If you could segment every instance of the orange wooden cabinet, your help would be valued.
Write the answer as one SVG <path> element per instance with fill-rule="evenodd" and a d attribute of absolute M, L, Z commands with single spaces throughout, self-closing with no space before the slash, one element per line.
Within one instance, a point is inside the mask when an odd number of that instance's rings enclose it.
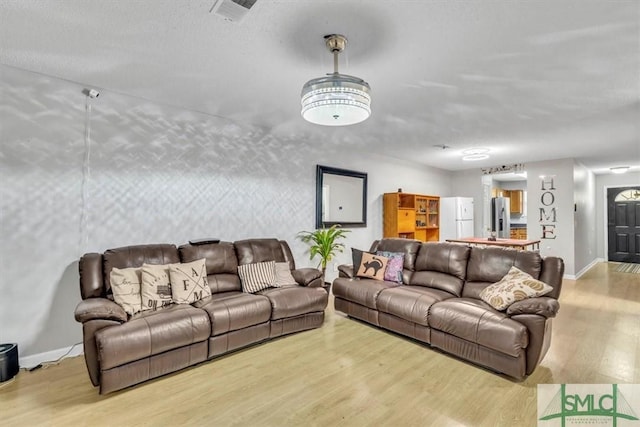
<path fill-rule="evenodd" d="M 526 240 L 527 238 L 527 229 L 525 228 L 511 228 L 510 233 L 510 238 L 513 239 L 522 240 Z"/>
<path fill-rule="evenodd" d="M 503 195 L 510 198 L 510 214 L 520 214 L 524 213 L 523 210 L 523 190 L 503 190 Z"/>
<path fill-rule="evenodd" d="M 439 241 L 439 220 L 440 216 L 439 207 L 440 197 L 434 196 L 405 193 L 385 193 L 383 196 L 383 237 L 396 237 L 414 239 L 425 241 Z"/>

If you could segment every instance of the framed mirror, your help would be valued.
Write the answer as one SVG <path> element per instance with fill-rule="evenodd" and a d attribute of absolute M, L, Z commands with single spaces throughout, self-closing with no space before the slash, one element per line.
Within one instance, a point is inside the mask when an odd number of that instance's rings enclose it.
<path fill-rule="evenodd" d="M 346 227 L 366 227 L 367 189 L 367 174 L 360 172 L 317 165 L 316 178 L 316 228 L 329 227 L 336 224 Z"/>

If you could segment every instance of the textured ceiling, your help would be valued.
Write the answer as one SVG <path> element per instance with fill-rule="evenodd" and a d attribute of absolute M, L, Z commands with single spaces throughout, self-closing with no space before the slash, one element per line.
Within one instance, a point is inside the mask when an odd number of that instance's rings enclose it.
<path fill-rule="evenodd" d="M 241 23 L 231 23 L 209 12 L 214 0 L 199 1 L 151 0 L 70 1 L 4 0 L 0 3 L 0 63 L 101 89 L 104 96 L 116 92 L 221 117 L 239 123 L 260 126 L 275 137 L 339 141 L 382 154 L 451 170 L 574 157 L 598 173 L 618 165 L 640 166 L 640 1 L 543 0 L 535 1 L 490 0 L 474 1 L 279 1 L 259 0 Z M 332 58 L 324 47 L 323 34 L 342 33 L 350 40 L 345 54 L 341 55 L 340 71 L 366 79 L 372 87 L 372 117 L 364 123 L 344 128 L 326 128 L 305 123 L 300 116 L 299 94 L 304 82 L 332 71 Z M 461 151 L 475 147 L 489 147 L 491 158 L 478 162 L 462 162 Z M 452 147 L 445 150 L 433 146 L 440 144 Z"/>

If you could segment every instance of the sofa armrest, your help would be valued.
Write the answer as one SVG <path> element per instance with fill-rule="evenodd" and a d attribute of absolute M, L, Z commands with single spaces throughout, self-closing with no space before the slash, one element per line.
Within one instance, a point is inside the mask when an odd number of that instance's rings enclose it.
<path fill-rule="evenodd" d="M 350 278 L 351 278 L 355 277 L 355 274 L 353 265 L 348 265 L 344 264 L 338 266 L 339 277 Z"/>
<path fill-rule="evenodd" d="M 301 269 L 292 270 L 292 275 L 296 282 L 302 286 L 313 287 L 319 287 L 323 286 L 322 273 L 320 270 L 313 268 L 299 268 Z"/>
<path fill-rule="evenodd" d="M 127 315 L 123 308 L 111 300 L 104 298 L 89 298 L 80 302 L 75 309 L 75 317 L 76 321 L 83 323 L 93 320 L 113 320 L 123 323 L 127 321 Z"/>
<path fill-rule="evenodd" d="M 534 298 L 531 298 L 515 302 L 508 307 L 506 313 L 510 316 L 524 314 L 536 314 L 548 318 L 555 317 L 559 309 L 559 303 L 556 299 L 548 297 L 538 297 Z"/>

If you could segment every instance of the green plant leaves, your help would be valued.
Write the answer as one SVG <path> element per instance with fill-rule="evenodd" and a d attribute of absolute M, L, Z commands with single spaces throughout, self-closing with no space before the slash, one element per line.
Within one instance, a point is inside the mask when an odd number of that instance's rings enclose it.
<path fill-rule="evenodd" d="M 339 253 L 343 252 L 344 248 L 344 244 L 337 241 L 346 237 L 346 233 L 350 232 L 350 230 L 341 229 L 339 225 L 334 225 L 329 228 L 324 228 L 313 231 L 300 231 L 297 236 L 301 241 L 310 245 L 309 251 L 311 261 L 318 255 L 320 259 L 319 267 L 320 266 L 324 275 L 327 264 Z"/>

